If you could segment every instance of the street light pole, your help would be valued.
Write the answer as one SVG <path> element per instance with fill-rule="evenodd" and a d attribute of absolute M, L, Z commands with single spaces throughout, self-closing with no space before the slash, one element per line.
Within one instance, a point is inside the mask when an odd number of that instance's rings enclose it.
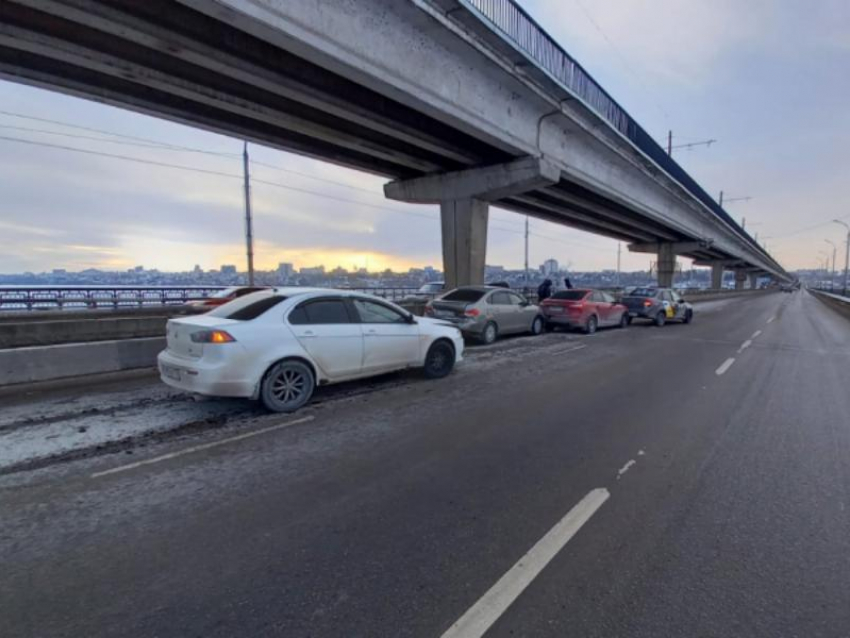
<path fill-rule="evenodd" d="M 830 287 L 830 292 L 834 292 L 835 269 L 836 261 L 837 245 L 830 240 L 826 239 L 824 241 L 832 246 L 833 248 L 832 265 Z"/>
<path fill-rule="evenodd" d="M 850 267 L 850 225 L 840 220 L 833 220 L 834 222 L 844 226 L 847 230 L 846 246 L 845 267 L 844 274 L 843 295 L 847 297 L 848 291 L 848 267 Z"/>

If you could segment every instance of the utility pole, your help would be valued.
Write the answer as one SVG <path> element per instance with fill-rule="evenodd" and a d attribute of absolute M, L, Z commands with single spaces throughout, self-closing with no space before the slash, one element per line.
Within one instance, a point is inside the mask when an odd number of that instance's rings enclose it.
<path fill-rule="evenodd" d="M 248 286 L 254 286 L 253 242 L 252 215 L 251 210 L 249 159 L 247 144 L 245 140 L 243 148 L 244 197 L 245 199 L 245 230 L 247 261 L 248 275 Z"/>
<path fill-rule="evenodd" d="M 672 156 L 672 139 L 673 135 L 672 130 L 669 130 L 668 133 L 668 145 L 667 143 L 668 156 Z"/>
<path fill-rule="evenodd" d="M 836 263 L 837 245 L 830 240 L 826 239 L 824 241 L 829 244 L 833 247 L 832 266 L 830 282 L 830 292 L 834 292 L 835 271 Z"/>
<path fill-rule="evenodd" d="M 836 219 L 834 222 L 844 226 L 847 230 L 845 265 L 844 276 L 843 291 L 843 295 L 847 297 L 848 291 L 848 270 L 850 270 L 850 225 L 842 221 Z"/>
<path fill-rule="evenodd" d="M 618 242 L 617 259 L 617 266 L 616 287 L 619 288 L 620 284 L 621 260 L 621 242 Z"/>
<path fill-rule="evenodd" d="M 525 233 L 524 237 L 525 241 L 525 259 L 524 263 L 525 269 L 525 287 L 528 288 L 529 286 L 529 217 L 530 216 L 526 215 L 525 220 Z"/>

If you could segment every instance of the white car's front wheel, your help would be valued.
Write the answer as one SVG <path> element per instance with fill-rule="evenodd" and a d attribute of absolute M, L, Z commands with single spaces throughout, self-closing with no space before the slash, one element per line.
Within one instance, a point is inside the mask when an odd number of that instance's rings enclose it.
<path fill-rule="evenodd" d="M 273 365 L 266 374 L 263 380 L 260 393 L 260 398 L 265 407 L 271 411 L 278 412 L 292 412 L 297 410 L 309 401 L 315 388 L 315 379 L 312 371 L 309 366 L 299 360 L 286 360 Z"/>
<path fill-rule="evenodd" d="M 433 379 L 445 377 L 452 371 L 455 361 L 455 352 L 453 347 L 446 341 L 441 340 L 433 344 L 429 349 L 425 359 L 423 370 L 426 377 Z"/>

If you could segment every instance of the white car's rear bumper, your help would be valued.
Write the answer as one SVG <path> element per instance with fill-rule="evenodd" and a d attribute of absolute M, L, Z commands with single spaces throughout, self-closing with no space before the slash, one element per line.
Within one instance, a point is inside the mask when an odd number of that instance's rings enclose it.
<path fill-rule="evenodd" d="M 166 350 L 158 354 L 158 367 L 161 379 L 166 384 L 181 390 L 209 396 L 238 397 L 250 398 L 254 396 L 256 388 L 256 381 L 249 379 L 233 379 L 233 366 L 227 366 L 223 363 L 215 364 L 177 356 Z"/>

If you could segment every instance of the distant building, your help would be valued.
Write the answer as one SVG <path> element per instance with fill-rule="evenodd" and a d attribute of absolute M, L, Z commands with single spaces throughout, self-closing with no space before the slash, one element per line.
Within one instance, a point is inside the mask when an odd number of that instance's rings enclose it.
<path fill-rule="evenodd" d="M 544 263 L 540 267 L 540 272 L 545 276 L 550 276 L 559 272 L 559 264 L 557 260 L 551 258 L 544 261 Z"/>
<path fill-rule="evenodd" d="M 237 269 L 235 265 L 221 265 L 220 270 L 221 275 L 237 275 Z"/>
<path fill-rule="evenodd" d="M 278 263 L 277 273 L 279 278 L 282 282 L 285 282 L 292 278 L 295 273 L 294 267 L 292 263 Z"/>
<path fill-rule="evenodd" d="M 299 274 L 303 276 L 325 276 L 325 267 L 322 265 L 315 267 L 308 267 L 300 269 Z"/>

